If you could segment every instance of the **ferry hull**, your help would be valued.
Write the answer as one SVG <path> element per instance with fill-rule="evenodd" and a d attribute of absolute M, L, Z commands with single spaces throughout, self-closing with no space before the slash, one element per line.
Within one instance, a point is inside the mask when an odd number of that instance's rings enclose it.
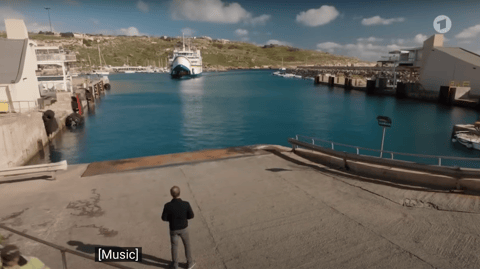
<path fill-rule="evenodd" d="M 199 68 L 191 65 L 190 61 L 186 58 L 181 56 L 177 57 L 176 57 L 172 64 L 171 70 L 170 75 L 171 73 L 172 78 L 191 77 L 197 76 L 201 74 L 201 67 Z"/>

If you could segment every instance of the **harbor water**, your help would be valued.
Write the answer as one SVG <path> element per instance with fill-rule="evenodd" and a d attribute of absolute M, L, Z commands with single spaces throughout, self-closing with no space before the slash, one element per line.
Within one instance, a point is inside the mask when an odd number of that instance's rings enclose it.
<path fill-rule="evenodd" d="M 286 140 L 298 134 L 365 148 L 381 149 L 382 129 L 375 120 L 379 114 L 392 118 L 392 127 L 386 130 L 384 150 L 418 154 L 480 158 L 480 151 L 472 150 L 450 140 L 453 124 L 473 123 L 478 117 L 478 113 L 471 109 L 443 106 L 438 104 L 406 99 L 397 99 L 391 96 L 370 96 L 363 92 L 314 84 L 312 80 L 279 77 L 266 70 L 205 73 L 198 78 L 177 80 L 170 78 L 168 74 L 115 74 L 109 76 L 112 88 L 96 105 L 95 110 L 88 112 L 84 127 L 72 130 L 67 130 L 53 141 L 43 159 L 38 155 L 30 163 L 55 162 L 66 159 L 69 164 L 84 163 L 211 149 L 260 144 L 274 144 L 290 146 Z M 461 166 L 480 167 L 480 163 L 468 163 L 460 162 Z M 353 148 L 335 147 L 341 151 L 356 152 Z M 442 164 L 451 165 L 455 164 L 442 159 Z M 420 161 L 413 158 L 404 158 L 397 156 L 401 159 Z M 366 151 L 361 154 L 378 155 Z M 439 162 L 432 159 L 431 164 Z M 390 154 L 383 154 L 388 159 Z"/>

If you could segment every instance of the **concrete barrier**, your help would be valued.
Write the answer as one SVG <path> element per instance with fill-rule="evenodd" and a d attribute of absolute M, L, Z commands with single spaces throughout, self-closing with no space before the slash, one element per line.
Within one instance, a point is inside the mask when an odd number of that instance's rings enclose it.
<path fill-rule="evenodd" d="M 435 166 L 404 161 L 379 158 L 337 151 L 330 149 L 321 147 L 293 139 L 288 139 L 296 154 L 312 161 L 336 168 L 342 168 L 359 175 L 377 178 L 398 183 L 445 189 L 461 189 L 480 192 L 480 169 L 466 168 L 459 168 Z M 305 148 L 298 149 L 295 145 L 298 145 Z"/>
<path fill-rule="evenodd" d="M 338 169 L 346 169 L 350 172 L 361 176 L 370 177 L 396 183 L 427 187 L 447 190 L 456 189 L 466 189 L 480 192 L 480 179 L 458 179 L 453 177 L 405 169 L 396 168 L 388 166 L 377 165 L 365 162 L 354 161 L 337 157 L 331 156 L 327 154 L 316 152 L 306 149 L 296 149 L 295 152 L 297 155 L 314 162 Z"/>

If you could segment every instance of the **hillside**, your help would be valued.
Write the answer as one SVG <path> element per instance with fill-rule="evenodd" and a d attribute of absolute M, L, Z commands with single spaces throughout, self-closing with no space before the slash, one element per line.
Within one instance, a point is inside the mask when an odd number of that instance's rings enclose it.
<path fill-rule="evenodd" d="M 40 44 L 57 46 L 61 45 L 67 49 L 77 52 L 77 57 L 80 66 L 86 68 L 90 63 L 96 67 L 99 63 L 98 45 L 108 65 L 119 66 L 127 63 L 127 57 L 129 65 L 145 65 L 149 64 L 158 66 L 160 61 L 164 64 L 168 56 L 176 45 L 181 45 L 181 38 L 174 38 L 165 40 L 157 37 L 91 36 L 92 40 L 77 38 L 68 38 L 35 34 L 30 34 L 30 38 Z M 332 55 L 328 53 L 309 50 L 304 50 L 283 46 L 264 48 L 253 44 L 233 41 L 225 44 L 207 39 L 190 39 L 192 45 L 201 49 L 204 67 L 210 68 L 226 69 L 237 68 L 248 68 L 269 66 L 273 68 L 281 67 L 283 57 L 284 67 L 293 67 L 307 63 L 308 65 L 343 64 L 361 62 L 357 59 L 343 56 Z"/>

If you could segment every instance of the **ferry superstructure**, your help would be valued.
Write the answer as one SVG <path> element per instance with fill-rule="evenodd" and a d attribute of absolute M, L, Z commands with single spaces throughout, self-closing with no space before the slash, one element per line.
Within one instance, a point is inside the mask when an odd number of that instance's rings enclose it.
<path fill-rule="evenodd" d="M 186 76 L 196 76 L 200 75 L 203 71 L 202 64 L 202 59 L 201 55 L 200 50 L 194 48 L 190 48 L 190 45 L 187 50 L 183 41 L 183 47 L 181 50 L 177 49 L 174 50 L 172 55 L 169 59 L 170 67 L 170 73 L 173 78 L 178 78 Z"/>

